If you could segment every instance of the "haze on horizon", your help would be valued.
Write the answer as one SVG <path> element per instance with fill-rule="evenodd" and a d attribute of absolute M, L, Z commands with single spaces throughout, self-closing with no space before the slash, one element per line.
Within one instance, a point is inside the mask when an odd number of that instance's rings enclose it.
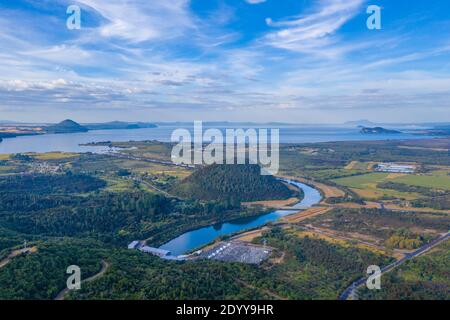
<path fill-rule="evenodd" d="M 313 123 L 340 123 L 353 120 L 368 119 L 374 122 L 400 122 L 405 123 L 450 122 L 450 35 L 450 2 L 367 0 L 164 0 L 108 0 L 51 0 L 0 1 L 0 119 L 30 122 L 58 122 L 69 117 L 79 122 L 130 121 L 231 121 Z M 79 31 L 66 29 L 67 7 L 73 4 L 81 6 L 82 27 Z M 382 6 L 382 30 L 369 30 L 366 26 L 368 5 Z"/>

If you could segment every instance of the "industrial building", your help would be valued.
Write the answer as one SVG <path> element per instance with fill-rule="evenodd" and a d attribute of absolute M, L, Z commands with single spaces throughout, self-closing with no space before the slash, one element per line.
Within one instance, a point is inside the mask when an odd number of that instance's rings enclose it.
<path fill-rule="evenodd" d="M 415 172 L 416 168 L 414 165 L 407 165 L 392 163 L 379 163 L 375 168 L 376 171 L 385 172 L 396 173 L 400 173 L 411 174 Z"/>
<path fill-rule="evenodd" d="M 172 256 L 170 251 L 148 246 L 145 245 L 145 241 L 139 241 L 135 240 L 137 241 L 133 241 L 128 245 L 128 249 L 133 250 L 138 250 L 142 252 L 154 255 L 160 257 L 161 259 L 177 261 L 183 261 L 188 259 L 187 255 L 176 256 Z"/>
<path fill-rule="evenodd" d="M 152 247 L 147 246 L 143 246 L 145 247 L 140 248 L 140 251 L 154 255 L 163 258 L 161 257 L 166 257 L 170 255 L 172 253 L 169 251 Z"/>
<path fill-rule="evenodd" d="M 138 249 L 140 245 L 140 241 L 133 241 L 128 245 L 128 249 Z"/>

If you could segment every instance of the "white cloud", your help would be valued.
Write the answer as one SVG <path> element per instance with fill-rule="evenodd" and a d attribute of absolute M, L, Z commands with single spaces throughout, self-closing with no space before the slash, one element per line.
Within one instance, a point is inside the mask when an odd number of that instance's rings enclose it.
<path fill-rule="evenodd" d="M 311 53 L 335 44 L 337 40 L 332 37 L 339 29 L 359 12 L 365 0 L 321 0 L 315 10 L 307 15 L 297 16 L 289 19 L 276 22 L 269 18 L 266 19 L 267 25 L 273 27 L 281 29 L 271 33 L 266 36 L 266 40 L 269 45 L 279 48 L 302 52 L 307 52 Z"/>
<path fill-rule="evenodd" d="M 23 110 L 53 109 L 57 115 L 61 107 L 66 110 L 120 110 L 125 117 L 137 110 L 151 110 L 152 115 L 163 111 L 179 120 L 193 116 L 211 119 L 223 117 L 229 119 L 264 120 L 303 122 L 306 114 L 322 121 L 383 108 L 417 108 L 421 105 L 437 108 L 449 108 L 450 77 L 443 64 L 439 70 L 420 70 L 420 61 L 427 61 L 426 68 L 438 58 L 444 60 L 450 53 L 448 45 L 419 43 L 410 35 L 383 32 L 382 37 L 342 39 L 340 32 L 343 26 L 360 12 L 365 14 L 363 0 L 319 0 L 313 8 L 307 8 L 301 15 L 274 21 L 268 18 L 267 23 L 272 29 L 268 33 L 248 42 L 239 36 L 242 30 L 231 27 L 229 23 L 238 12 L 231 11 L 221 16 L 213 14 L 201 19 L 189 10 L 189 0 L 108 0 L 79 0 L 103 18 L 98 25 L 87 27 L 78 32 L 67 33 L 56 28 L 65 24 L 55 18 L 39 21 L 32 16 L 0 13 L 0 109 Z M 405 44 L 409 39 L 422 49 L 413 50 Z M 371 46 L 385 50 L 369 50 Z"/>
<path fill-rule="evenodd" d="M 258 4 L 266 2 L 268 0 L 244 0 L 248 3 L 254 5 L 254 4 Z"/>
<path fill-rule="evenodd" d="M 172 0 L 168 1 L 162 0 L 139 0 L 135 1 L 129 0 L 78 0 L 78 2 L 92 8 L 107 20 L 99 29 L 99 35 L 106 37 L 117 37 L 131 41 L 138 42 L 160 39 L 174 38 L 181 35 L 188 29 L 196 28 L 191 19 L 188 8 L 189 0 Z"/>

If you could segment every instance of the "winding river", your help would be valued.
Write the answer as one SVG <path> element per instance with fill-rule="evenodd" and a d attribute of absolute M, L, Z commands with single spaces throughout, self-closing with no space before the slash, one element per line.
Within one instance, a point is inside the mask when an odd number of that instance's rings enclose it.
<path fill-rule="evenodd" d="M 170 251 L 173 256 L 183 255 L 195 249 L 203 246 L 213 241 L 217 238 L 224 235 L 229 235 L 241 231 L 262 226 L 267 223 L 275 221 L 287 215 L 293 214 L 293 211 L 279 210 L 255 217 L 239 219 L 226 223 L 205 227 L 184 233 L 170 241 L 160 247 L 162 249 Z M 304 197 L 302 201 L 293 206 L 293 208 L 308 208 L 320 202 L 322 197 L 319 191 L 305 184 L 295 181 L 285 180 L 285 181 L 302 189 L 304 193 Z"/>

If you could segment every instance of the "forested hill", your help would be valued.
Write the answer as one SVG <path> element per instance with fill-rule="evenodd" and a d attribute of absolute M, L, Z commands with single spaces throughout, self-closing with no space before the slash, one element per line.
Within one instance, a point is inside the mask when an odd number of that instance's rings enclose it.
<path fill-rule="evenodd" d="M 50 133 L 56 134 L 61 133 L 69 133 L 82 132 L 86 132 L 89 130 L 88 129 L 73 121 L 68 119 L 61 122 L 57 124 L 49 126 L 45 128 L 45 132 Z"/>
<path fill-rule="evenodd" d="M 171 191 L 179 196 L 184 197 L 205 200 L 247 201 L 271 200 L 286 199 L 293 196 L 295 192 L 291 190 L 285 185 L 272 176 L 264 176 L 260 174 L 261 171 L 259 165 L 212 165 L 200 169 L 179 183 L 173 186 Z"/>

